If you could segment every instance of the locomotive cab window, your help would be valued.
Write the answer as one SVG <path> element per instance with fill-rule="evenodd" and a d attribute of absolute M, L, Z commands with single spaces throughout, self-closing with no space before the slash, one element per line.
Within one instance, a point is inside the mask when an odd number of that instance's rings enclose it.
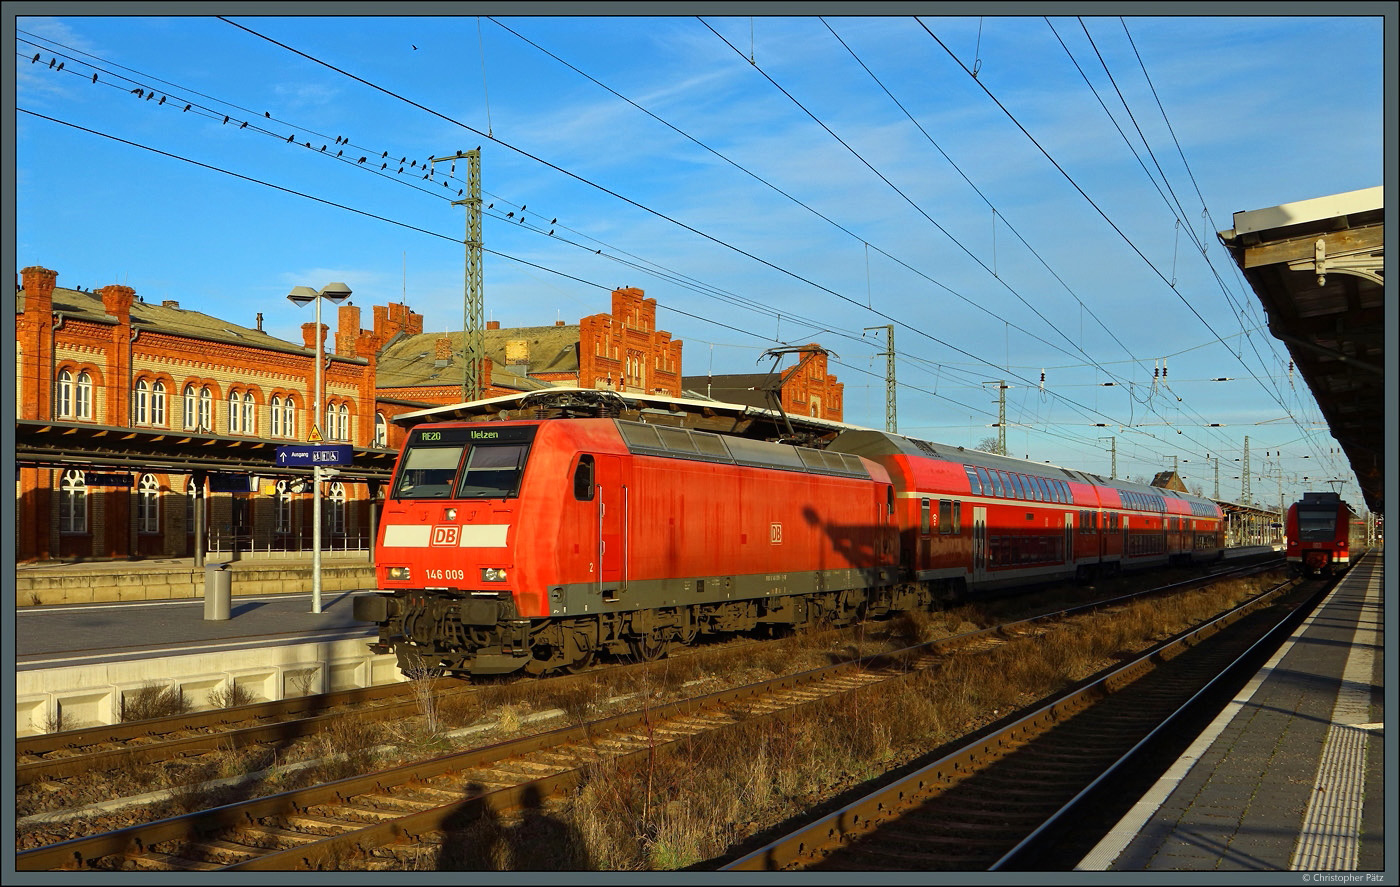
<path fill-rule="evenodd" d="M 593 455 L 584 454 L 580 456 L 578 464 L 575 470 L 573 482 L 574 488 L 574 496 L 577 501 L 591 501 L 594 497 L 594 472 L 595 464 Z"/>
<path fill-rule="evenodd" d="M 469 452 L 458 491 L 459 498 L 507 498 L 515 496 L 518 490 L 528 448 L 526 444 L 474 445 Z"/>
<path fill-rule="evenodd" d="M 445 498 L 449 496 L 464 447 L 460 446 L 445 446 L 441 447 L 422 447 L 410 449 L 405 455 L 393 491 L 394 498 Z"/>

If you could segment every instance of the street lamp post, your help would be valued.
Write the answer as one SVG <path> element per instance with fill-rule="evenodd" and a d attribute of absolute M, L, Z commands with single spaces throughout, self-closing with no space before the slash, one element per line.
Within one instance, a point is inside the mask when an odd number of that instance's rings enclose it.
<path fill-rule="evenodd" d="M 349 297 L 352 291 L 343 283 L 336 282 L 328 284 L 319 291 L 303 286 L 294 286 L 287 298 L 299 306 L 315 302 L 315 361 L 313 422 L 312 427 L 316 428 L 322 417 L 323 332 L 321 322 L 321 303 L 325 298 L 337 303 Z M 313 594 L 312 613 L 321 613 L 321 558 L 322 554 L 321 485 L 321 466 L 313 462 Z"/>

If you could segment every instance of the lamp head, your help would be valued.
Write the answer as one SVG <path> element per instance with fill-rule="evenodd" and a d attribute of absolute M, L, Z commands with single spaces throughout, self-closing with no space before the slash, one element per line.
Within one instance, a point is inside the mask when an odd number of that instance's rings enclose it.
<path fill-rule="evenodd" d="M 320 295 L 334 302 L 338 303 L 349 297 L 353 291 L 345 284 L 341 282 L 332 282 L 321 289 Z"/>
<path fill-rule="evenodd" d="M 310 288 L 305 286 L 295 286 L 287 297 L 291 301 L 299 306 L 304 306 L 314 301 L 317 296 L 316 292 Z"/>

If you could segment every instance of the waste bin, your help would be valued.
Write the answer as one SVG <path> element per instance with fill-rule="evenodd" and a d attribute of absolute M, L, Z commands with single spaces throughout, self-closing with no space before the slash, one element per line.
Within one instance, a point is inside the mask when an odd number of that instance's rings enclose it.
<path fill-rule="evenodd" d="M 211 563 L 205 565 L 204 600 L 204 620 L 226 620 L 230 618 L 231 587 L 231 572 L 227 563 Z"/>

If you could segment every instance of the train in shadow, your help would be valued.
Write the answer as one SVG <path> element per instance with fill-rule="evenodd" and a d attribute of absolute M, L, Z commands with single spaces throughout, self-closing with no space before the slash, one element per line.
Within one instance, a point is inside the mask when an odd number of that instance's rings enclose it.
<path fill-rule="evenodd" d="M 1345 571 L 1367 549 L 1367 528 L 1363 518 L 1335 492 L 1306 492 L 1303 498 L 1289 507 L 1285 521 L 1286 561 L 1296 574 L 1311 576 L 1328 576 Z"/>

